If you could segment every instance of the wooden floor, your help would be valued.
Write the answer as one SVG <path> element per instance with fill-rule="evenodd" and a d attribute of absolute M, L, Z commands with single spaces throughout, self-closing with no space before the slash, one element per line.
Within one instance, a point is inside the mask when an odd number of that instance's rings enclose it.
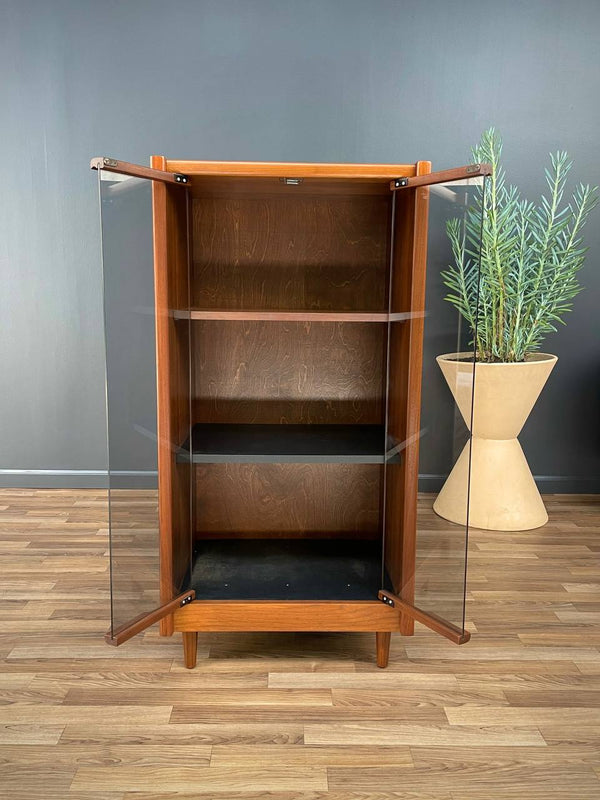
<path fill-rule="evenodd" d="M 471 538 L 468 611 L 472 642 L 459 648 L 420 627 L 413 638 L 393 637 L 391 664 L 385 672 L 374 667 L 374 636 L 359 634 L 217 634 L 200 636 L 198 668 L 184 670 L 180 637 L 160 638 L 155 628 L 115 650 L 102 642 L 109 614 L 105 496 L 102 492 L 9 490 L 0 493 L 0 797 L 48 800 L 193 800 L 322 800 L 497 800 L 599 800 L 600 788 L 600 503 L 592 497 L 549 496 L 550 523 L 541 530 L 514 534 L 473 531 Z"/>

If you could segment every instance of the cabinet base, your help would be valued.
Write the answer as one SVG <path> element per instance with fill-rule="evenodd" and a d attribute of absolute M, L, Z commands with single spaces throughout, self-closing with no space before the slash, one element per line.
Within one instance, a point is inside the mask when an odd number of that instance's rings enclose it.
<path fill-rule="evenodd" d="M 283 631 L 358 631 L 367 632 L 371 631 L 392 632 L 401 630 L 401 612 L 377 600 L 368 601 L 280 601 L 196 600 L 178 609 L 173 614 L 174 631 L 204 632 Z"/>
<path fill-rule="evenodd" d="M 182 632 L 185 666 L 192 669 L 196 664 L 197 632 L 250 632 L 254 631 L 277 632 L 305 631 L 334 632 L 376 632 L 377 665 L 381 667 L 387 666 L 389 655 L 391 633 L 403 631 L 402 616 L 399 611 L 379 601 L 356 601 L 352 602 L 320 601 L 195 601 L 175 611 L 174 617 L 174 630 Z"/>

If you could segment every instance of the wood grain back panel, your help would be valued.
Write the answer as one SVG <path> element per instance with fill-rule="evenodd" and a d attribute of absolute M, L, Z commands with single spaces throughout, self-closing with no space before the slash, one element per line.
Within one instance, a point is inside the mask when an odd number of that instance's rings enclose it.
<path fill-rule="evenodd" d="M 195 466 L 196 513 L 195 518 L 196 536 L 213 536 L 218 535 L 252 537 L 311 537 L 378 538 L 380 534 L 380 490 L 382 467 L 378 465 L 320 464 L 212 464 Z"/>
<path fill-rule="evenodd" d="M 370 311 L 386 311 L 386 290 L 391 199 L 389 195 L 377 196 L 314 196 L 288 194 L 277 196 L 207 196 L 193 200 L 193 250 L 192 305 L 199 308 Z"/>
<path fill-rule="evenodd" d="M 333 323 L 194 321 L 192 325 L 193 356 L 194 362 L 193 413 L 195 422 L 280 423 L 352 423 L 381 424 L 383 420 L 384 342 L 385 326 L 378 323 Z"/>

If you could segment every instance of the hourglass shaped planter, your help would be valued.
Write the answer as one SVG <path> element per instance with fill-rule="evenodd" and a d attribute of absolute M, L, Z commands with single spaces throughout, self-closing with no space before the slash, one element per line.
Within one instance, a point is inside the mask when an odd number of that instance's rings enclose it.
<path fill-rule="evenodd" d="M 469 525 L 478 528 L 509 531 L 534 529 L 545 524 L 549 518 L 517 437 L 530 413 L 557 360 L 556 356 L 538 353 L 529 356 L 525 362 L 509 363 L 477 363 L 474 399 L 469 508 Z M 447 520 L 465 525 L 467 521 L 467 493 L 469 486 L 469 447 L 467 443 L 433 506 L 435 512 Z M 471 426 L 473 375 L 472 353 L 439 355 L 437 361 L 467 426 Z"/>

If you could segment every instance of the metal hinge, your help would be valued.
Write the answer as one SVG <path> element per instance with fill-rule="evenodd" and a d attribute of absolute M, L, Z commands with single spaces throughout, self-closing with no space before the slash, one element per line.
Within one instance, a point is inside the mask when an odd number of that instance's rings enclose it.
<path fill-rule="evenodd" d="M 189 177 L 186 175 L 179 173 L 174 173 L 174 178 L 175 182 L 185 184 L 189 183 Z"/>
<path fill-rule="evenodd" d="M 408 178 L 406 177 L 402 177 L 404 178 L 400 178 L 394 179 L 394 184 L 395 188 L 407 187 L 408 183 Z"/>
<path fill-rule="evenodd" d="M 474 164 L 466 166 L 466 172 L 470 174 L 470 173 L 479 172 L 481 169 L 481 164 L 477 163 L 479 164 Z"/>
<path fill-rule="evenodd" d="M 100 170 L 106 167 L 115 167 L 119 164 L 117 160 L 106 157 L 98 157 L 92 159 L 90 163 L 90 168 L 96 170 Z"/>
<path fill-rule="evenodd" d="M 180 607 L 182 607 L 192 602 L 194 598 L 194 594 L 190 594 L 182 599 L 180 602 Z"/>
<path fill-rule="evenodd" d="M 383 592 L 379 592 L 378 598 L 382 602 L 389 606 L 394 607 L 395 605 L 394 600 Z"/>

